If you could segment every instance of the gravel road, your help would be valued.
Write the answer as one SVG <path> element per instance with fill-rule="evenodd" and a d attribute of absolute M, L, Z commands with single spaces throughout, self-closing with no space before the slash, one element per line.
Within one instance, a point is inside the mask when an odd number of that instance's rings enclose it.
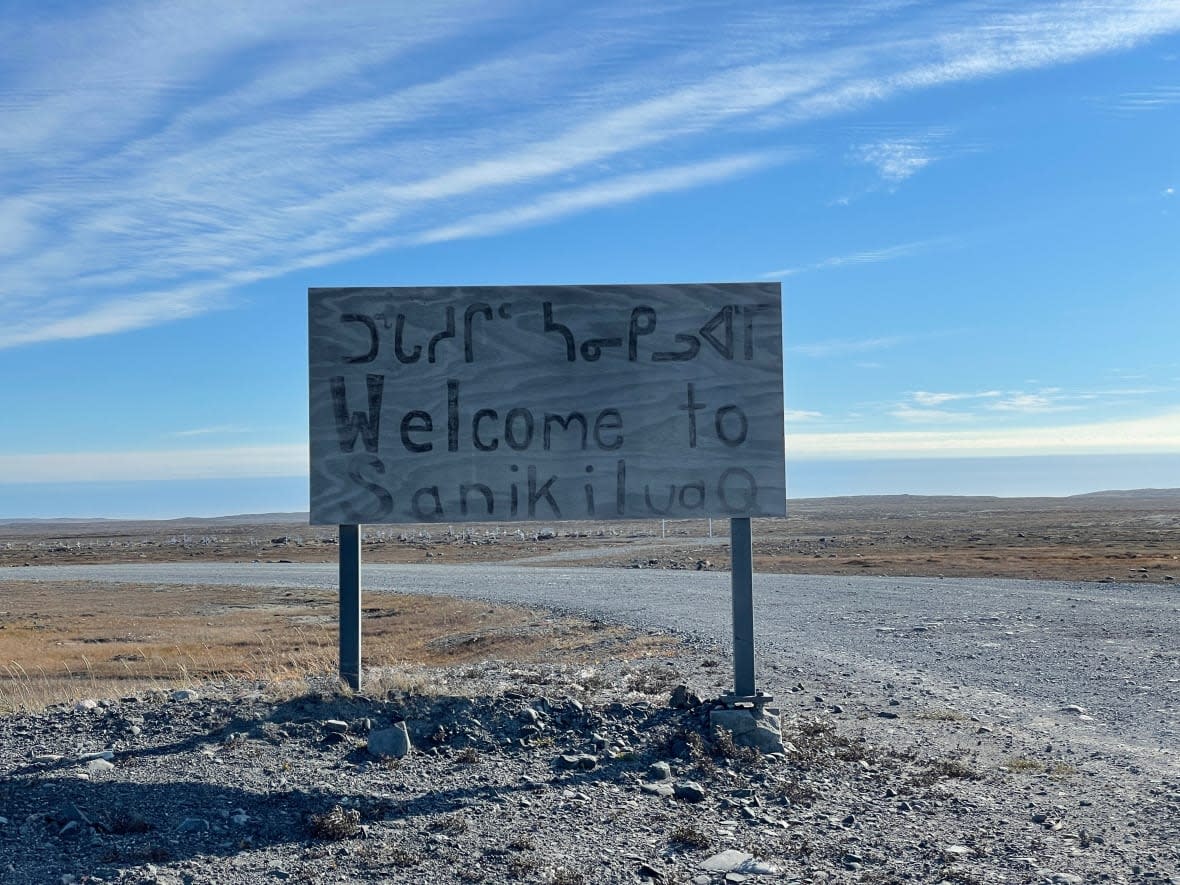
<path fill-rule="evenodd" d="M 759 575 L 754 580 L 760 687 L 779 694 L 801 679 L 859 698 L 868 706 L 901 701 L 930 711 L 949 708 L 1045 737 L 1047 744 L 1068 745 L 1123 766 L 1142 766 L 1166 775 L 1180 771 L 1180 591 L 1161 586 L 1003 580 Z M 602 569 L 545 569 L 504 566 L 365 566 L 365 592 L 391 591 L 459 596 L 553 608 L 648 628 L 677 630 L 724 649 L 730 635 L 728 574 L 698 572 Z M 155 564 L 13 568 L 0 572 L 1 580 L 87 581 L 280 586 L 333 589 L 336 579 L 335 565 L 263 564 Z"/>

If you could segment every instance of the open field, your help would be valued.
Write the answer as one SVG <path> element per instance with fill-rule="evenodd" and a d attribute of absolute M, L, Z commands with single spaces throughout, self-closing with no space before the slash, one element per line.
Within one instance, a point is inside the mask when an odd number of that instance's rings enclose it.
<path fill-rule="evenodd" d="M 337 609 L 334 595 L 323 591 L 270 588 L 65 582 L 48 585 L 20 581 L 4 585 L 0 603 L 0 714 L 88 697 L 116 697 L 150 688 L 169 689 L 230 677 L 270 682 L 333 675 L 337 668 Z M 639 658 L 672 642 L 621 627 L 515 606 L 490 606 L 479 602 L 413 595 L 371 594 L 365 600 L 363 614 L 365 659 L 409 675 L 416 668 L 460 665 L 489 658 L 521 662 L 558 657 L 565 661 Z M 409 688 L 415 677 L 403 675 L 404 684 L 389 687 Z"/>
<path fill-rule="evenodd" d="M 1051 498 L 1008 498 L 899 496 L 793 500 L 787 519 L 754 520 L 755 569 L 764 573 L 985 577 L 1165 582 L 1180 579 L 1180 490 L 1151 490 Z M 372 563 L 461 563 L 498 562 L 719 570 L 729 569 L 726 520 L 713 520 L 711 539 L 707 521 L 638 522 L 366 527 L 364 558 Z M 305 514 L 275 514 L 255 517 L 149 522 L 105 521 L 41 521 L 0 523 L 0 567 L 68 563 L 220 561 L 233 562 L 326 562 L 335 560 L 336 528 L 307 526 Z"/>

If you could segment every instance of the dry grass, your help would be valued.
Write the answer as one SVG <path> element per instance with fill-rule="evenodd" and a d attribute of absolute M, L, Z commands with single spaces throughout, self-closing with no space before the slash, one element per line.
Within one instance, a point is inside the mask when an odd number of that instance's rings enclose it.
<path fill-rule="evenodd" d="M 0 712 L 39 708 L 86 697 L 114 697 L 152 688 L 167 689 L 227 677 L 242 677 L 273 682 L 335 673 L 338 659 L 337 602 L 333 592 L 208 586 L 108 585 L 82 582 L 56 584 L 11 582 L 4 584 L 0 605 Z M 633 656 L 672 646 L 670 640 L 526 609 L 444 598 L 375 594 L 364 599 L 363 652 L 366 666 L 386 668 L 455 665 L 491 659 L 529 661 L 559 658 L 571 662 Z"/>

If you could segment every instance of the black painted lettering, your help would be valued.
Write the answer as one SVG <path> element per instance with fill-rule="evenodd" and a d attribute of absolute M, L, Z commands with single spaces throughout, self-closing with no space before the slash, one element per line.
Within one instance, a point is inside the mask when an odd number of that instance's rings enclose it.
<path fill-rule="evenodd" d="M 418 453 L 430 452 L 434 445 L 430 442 L 417 442 L 410 438 L 410 433 L 429 433 L 433 431 L 433 423 L 432 416 L 427 412 L 419 410 L 408 411 L 403 417 L 400 426 L 400 432 L 401 442 L 407 451 Z"/>
<path fill-rule="evenodd" d="M 584 451 L 587 447 L 588 425 L 585 416 L 579 412 L 570 412 L 564 419 L 561 415 L 550 413 L 544 414 L 543 437 L 543 448 L 548 452 L 551 448 L 551 424 L 557 424 L 564 431 L 569 429 L 570 425 L 576 422 L 580 425 L 581 432 L 580 437 L 580 449 Z"/>
<path fill-rule="evenodd" d="M 743 410 L 737 405 L 732 404 L 721 407 L 716 411 L 714 424 L 717 437 L 726 445 L 730 447 L 736 447 L 745 442 L 748 432 L 748 419 Z M 731 415 L 736 420 L 737 428 L 732 428 L 733 421 L 726 421 Z"/>
<path fill-rule="evenodd" d="M 680 488 L 679 497 L 679 502 L 682 508 L 691 510 L 703 508 L 706 494 L 705 489 L 705 482 L 697 480 L 686 484 Z"/>
<path fill-rule="evenodd" d="M 542 499 L 546 500 L 552 510 L 554 519 L 560 519 L 562 515 L 559 507 L 550 490 L 553 483 L 557 480 L 557 476 L 550 476 L 541 486 L 537 487 L 537 474 L 535 466 L 531 465 L 528 468 L 528 518 L 536 518 L 536 504 Z"/>
<path fill-rule="evenodd" d="M 376 507 L 362 511 L 350 511 L 348 519 L 357 524 L 368 522 L 379 522 L 391 515 L 395 506 L 392 494 L 381 484 L 365 476 L 362 472 L 362 468 L 367 467 L 377 474 L 385 474 L 384 462 L 375 457 L 369 457 L 354 462 L 349 465 L 348 475 L 351 485 L 367 490 L 376 500 Z"/>
<path fill-rule="evenodd" d="M 409 364 L 417 362 L 421 358 L 422 346 L 416 344 L 408 355 L 404 349 L 404 330 L 406 318 L 404 314 L 399 313 L 396 318 L 395 336 L 394 340 L 395 350 L 395 355 L 399 362 L 403 364 Z"/>
<path fill-rule="evenodd" d="M 412 499 L 412 507 L 414 515 L 423 520 L 430 520 L 441 518 L 444 514 L 438 486 L 421 487 L 414 492 Z M 423 498 L 433 500 L 433 506 L 428 509 L 423 508 L 422 503 Z"/>
<path fill-rule="evenodd" d="M 647 306 L 641 306 L 633 309 L 631 315 L 628 333 L 628 360 L 634 363 L 637 359 L 638 349 L 638 338 L 643 335 L 648 335 L 655 331 L 657 318 L 655 310 Z"/>
<path fill-rule="evenodd" d="M 468 498 L 471 492 L 478 492 L 483 496 L 485 507 L 484 514 L 490 516 L 495 514 L 493 491 L 487 485 L 480 483 L 460 484 L 460 507 L 461 515 L 467 516 L 469 512 Z"/>
<path fill-rule="evenodd" d="M 607 451 L 617 450 L 623 445 L 624 439 L 622 432 L 623 428 L 622 416 L 618 409 L 610 408 L 601 411 L 595 419 L 593 435 L 596 443 L 600 449 Z M 608 433 L 613 431 L 617 434 L 608 442 L 604 437 L 604 431 Z"/>
<path fill-rule="evenodd" d="M 574 362 L 576 358 L 575 340 L 571 331 L 568 326 L 554 321 L 551 302 L 545 301 L 543 306 L 544 333 L 558 332 L 564 339 L 567 362 Z"/>
<path fill-rule="evenodd" d="M 522 451 L 530 447 L 534 434 L 534 419 L 532 414 L 527 408 L 517 407 L 508 412 L 505 419 L 504 438 L 508 446 L 517 451 Z M 523 421 L 523 439 L 517 434 L 517 427 Z"/>
<path fill-rule="evenodd" d="M 368 412 L 356 412 L 349 415 L 344 376 L 335 376 L 330 379 L 330 383 L 334 414 L 340 450 L 347 453 L 354 449 L 358 434 L 362 437 L 364 446 L 367 451 L 374 453 L 378 452 L 380 429 L 380 423 L 384 381 L 384 375 L 368 374 L 366 379 L 368 406 Z"/>
<path fill-rule="evenodd" d="M 341 323 L 347 323 L 352 322 L 364 324 L 368 330 L 370 338 L 369 350 L 364 355 L 345 358 L 345 362 L 352 364 L 371 362 L 377 358 L 379 347 L 379 340 L 377 326 L 373 318 L 363 314 L 356 314 L 348 313 L 341 316 Z"/>
<path fill-rule="evenodd" d="M 510 515 L 514 517 L 518 515 L 519 505 L 519 496 L 517 483 L 513 482 L 510 486 Z M 518 472 L 519 468 L 517 465 L 510 465 L 510 471 L 514 473 Z"/>
<path fill-rule="evenodd" d="M 493 451 L 497 449 L 500 441 L 494 436 L 490 442 L 485 442 L 481 436 L 480 427 L 482 420 L 489 419 L 494 422 L 498 420 L 498 414 L 496 410 L 492 409 L 480 409 L 474 415 L 472 421 L 472 437 L 475 448 L 481 451 Z"/>
<path fill-rule="evenodd" d="M 681 351 L 674 351 L 656 352 L 652 354 L 652 361 L 661 362 L 690 361 L 696 357 L 700 348 L 700 341 L 695 335 L 681 333 L 674 336 L 677 342 L 685 345 L 685 349 Z"/>
<path fill-rule="evenodd" d="M 459 432 L 459 382 L 455 380 L 448 380 L 447 384 L 448 398 L 448 452 L 458 452 Z"/>
<path fill-rule="evenodd" d="M 696 412 L 707 407 L 702 403 L 697 403 L 695 397 L 695 390 L 694 383 L 687 383 L 687 393 L 685 403 L 678 407 L 688 412 L 689 430 L 688 438 L 690 448 L 695 448 L 697 444 L 697 435 Z"/>
<path fill-rule="evenodd" d="M 671 508 L 675 500 L 677 490 L 675 484 L 669 484 L 667 500 L 662 510 L 652 502 L 650 485 L 644 485 L 644 499 L 649 512 L 661 515 L 667 515 Z"/>
<path fill-rule="evenodd" d="M 734 356 L 734 329 L 733 324 L 734 310 L 733 306 L 725 306 L 716 314 L 699 330 L 700 336 L 714 348 L 725 359 L 732 360 Z M 718 328 L 724 328 L 724 337 L 719 339 L 715 334 Z"/>
<path fill-rule="evenodd" d="M 601 358 L 603 350 L 608 347 L 622 347 L 622 337 L 612 337 L 610 338 L 604 338 L 590 339 L 582 343 L 580 351 L 584 360 L 588 362 L 593 362 L 597 361 Z"/>
<path fill-rule="evenodd" d="M 588 481 L 584 484 L 584 490 L 586 505 L 586 512 L 589 517 L 595 515 L 595 503 L 594 488 L 592 482 Z M 588 474 L 592 474 L 595 468 L 591 465 L 587 465 L 584 471 Z"/>
<path fill-rule="evenodd" d="M 493 312 L 491 306 L 485 303 L 480 302 L 468 306 L 464 314 L 464 348 L 465 362 L 470 363 L 474 361 L 473 337 L 473 323 L 476 316 L 482 316 L 489 321 L 493 319 Z"/>
<path fill-rule="evenodd" d="M 627 494 L 626 483 L 626 465 L 624 459 L 619 459 L 616 463 L 616 509 L 617 515 L 621 516 L 625 515 Z"/>
<path fill-rule="evenodd" d="M 754 320 L 757 314 L 766 311 L 773 311 L 777 305 L 767 303 L 752 305 L 745 305 L 740 311 L 744 321 L 743 326 L 744 338 L 743 346 L 745 360 L 752 360 L 754 356 L 755 345 Z"/>
<path fill-rule="evenodd" d="M 455 310 L 453 306 L 446 307 L 446 329 L 437 333 L 430 339 L 428 346 L 428 362 L 432 364 L 437 362 L 436 348 L 444 340 L 450 339 L 454 338 L 456 333 Z"/>
<path fill-rule="evenodd" d="M 728 468 L 721 474 L 718 484 L 718 495 L 723 508 L 728 512 L 736 514 L 751 514 L 757 512 L 757 499 L 758 489 L 756 480 L 750 472 L 741 468 Z M 731 498 L 731 494 L 740 495 L 742 503 L 735 503 Z M 738 480 L 736 488 L 731 486 L 734 479 Z"/>

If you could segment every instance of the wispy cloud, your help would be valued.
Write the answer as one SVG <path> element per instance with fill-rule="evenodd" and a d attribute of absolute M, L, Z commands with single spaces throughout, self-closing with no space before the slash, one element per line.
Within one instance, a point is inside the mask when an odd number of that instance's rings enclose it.
<path fill-rule="evenodd" d="M 784 418 L 787 424 L 817 420 L 823 417 L 823 413 L 812 410 L 786 409 Z"/>
<path fill-rule="evenodd" d="M 890 139 L 857 146 L 852 154 L 856 159 L 875 168 L 881 177 L 890 183 L 898 183 L 914 175 L 939 158 L 937 147 L 941 137 L 924 135 Z"/>
<path fill-rule="evenodd" d="M 1132 114 L 1164 110 L 1180 104 L 1180 85 L 1168 85 L 1142 91 L 1124 93 L 1120 95 L 1110 103 L 1112 109 L 1121 113 Z"/>
<path fill-rule="evenodd" d="M 860 265 L 884 262 L 916 255 L 948 244 L 952 241 L 948 236 L 899 244 L 892 246 L 830 257 L 811 264 L 784 268 L 759 275 L 765 279 L 778 279 L 810 271 L 819 271 L 837 268 L 849 265 Z"/>
<path fill-rule="evenodd" d="M 231 425 L 214 426 L 173 431 L 165 435 L 171 438 L 190 438 L 208 436 L 233 435 L 252 432 L 249 428 Z"/>
<path fill-rule="evenodd" d="M 787 351 L 813 358 L 825 358 L 892 348 L 910 340 L 903 336 L 885 336 L 879 337 L 856 339 L 831 339 L 805 344 L 789 346 Z"/>
<path fill-rule="evenodd" d="M 1012 391 L 990 390 L 971 392 L 914 391 L 890 409 L 888 415 L 909 423 L 967 423 L 1000 413 L 1015 415 L 1035 415 L 1076 410 L 1084 400 L 1094 399 L 1096 395 L 1087 393 L 1068 393 L 1059 388 L 1042 388 L 1035 391 Z M 951 409 L 944 408 L 952 404 L 957 408 Z"/>
<path fill-rule="evenodd" d="M 0 483 L 117 481 L 281 477 L 307 475 L 309 453 L 305 444 L 246 447 L 116 452 L 91 452 L 0 455 Z"/>
<path fill-rule="evenodd" d="M 753 130 L 786 138 L 802 124 L 924 89 L 1065 63 L 1130 47 L 1180 28 L 1180 6 L 1146 0 L 1116 4 L 1041 0 L 1011 8 L 975 3 L 828 6 L 762 2 L 685 9 L 681 4 L 597 4 L 550 14 L 527 4 L 445 0 L 427 5 L 212 0 L 198 6 L 178 2 L 97 6 L 28 5 L 0 22 L 5 58 L 0 90 L 0 176 L 8 184 L 0 202 L 0 248 L 6 267 L 0 286 L 0 347 L 115 332 L 181 319 L 232 305 L 235 290 L 250 283 L 389 249 L 492 234 L 758 172 L 784 155 L 750 154 L 746 135 Z M 938 157 L 937 145 L 880 138 L 862 155 L 889 180 L 901 180 Z"/>
<path fill-rule="evenodd" d="M 1180 452 L 1180 412 L 1172 411 L 1138 419 L 998 429 L 990 427 L 952 430 L 809 433 L 794 433 L 787 436 L 788 458 L 804 459 L 1012 456 L 1016 455 L 1174 453 Z"/>

